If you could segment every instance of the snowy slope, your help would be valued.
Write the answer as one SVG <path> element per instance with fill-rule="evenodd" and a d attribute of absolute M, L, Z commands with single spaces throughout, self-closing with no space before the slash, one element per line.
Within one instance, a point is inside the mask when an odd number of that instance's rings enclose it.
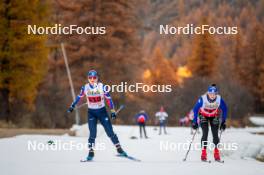
<path fill-rule="evenodd" d="M 0 175 L 16 175 L 20 174 L 35 175 L 56 175 L 60 174 L 67 175 L 85 175 L 89 174 L 94 175 L 105 175 L 120 174 L 133 175 L 137 174 L 152 175 L 158 175 L 162 174 L 171 175 L 179 174 L 214 175 L 232 174 L 247 175 L 264 175 L 264 164 L 249 157 L 254 157 L 264 152 L 264 136 L 250 134 L 251 130 L 263 132 L 264 128 L 229 129 L 221 136 L 224 143 L 238 142 L 238 150 L 234 151 L 223 151 L 224 164 L 214 162 L 210 164 L 200 162 L 200 151 L 192 150 L 186 162 L 181 161 L 185 154 L 185 150 L 174 150 L 160 151 L 160 142 L 176 143 L 185 142 L 191 138 L 190 132 L 189 128 L 168 128 L 169 135 L 157 135 L 157 131 L 153 130 L 153 127 L 146 128 L 150 139 L 130 139 L 130 136 L 138 136 L 138 128 L 129 126 L 114 126 L 114 129 L 118 135 L 121 143 L 126 151 L 131 155 L 143 161 L 135 162 L 123 158 L 115 157 L 116 153 L 114 148 L 101 127 L 98 125 L 98 134 L 97 144 L 105 144 L 106 150 L 97 150 L 94 162 L 84 163 L 80 163 L 79 160 L 86 157 L 87 150 L 66 150 L 54 151 L 50 150 L 38 151 L 28 151 L 28 141 L 35 141 L 39 143 L 47 144 L 47 141 L 52 140 L 58 145 L 58 143 L 67 143 L 71 142 L 84 144 L 88 141 L 86 137 L 57 136 L 35 135 L 23 135 L 10 138 L 0 139 Z M 76 127 L 80 136 L 86 136 L 86 125 L 80 127 Z M 199 143 L 201 134 L 198 134 L 195 139 L 195 143 Z M 212 160 L 212 154 L 210 151 L 208 157 Z"/>

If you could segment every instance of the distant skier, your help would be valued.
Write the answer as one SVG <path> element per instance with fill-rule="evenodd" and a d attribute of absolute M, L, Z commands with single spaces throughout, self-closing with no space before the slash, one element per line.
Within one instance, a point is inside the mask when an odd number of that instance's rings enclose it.
<path fill-rule="evenodd" d="M 159 110 L 155 115 L 159 122 L 160 129 L 159 130 L 159 135 L 161 135 L 162 131 L 162 127 L 164 131 L 164 134 L 167 134 L 166 129 L 166 123 L 168 116 L 168 115 L 165 111 L 163 106 L 161 106 L 160 108 L 160 112 Z"/>
<path fill-rule="evenodd" d="M 182 117 L 179 119 L 179 125 L 182 126 L 188 126 L 190 121 L 188 117 L 186 116 Z"/>
<path fill-rule="evenodd" d="M 209 124 L 210 124 L 213 137 L 213 142 L 215 146 L 214 153 L 214 157 L 216 161 L 220 161 L 220 156 L 219 149 L 216 147 L 219 142 L 218 132 L 220 120 L 219 122 L 219 117 L 220 109 L 222 112 L 220 130 L 225 130 L 226 126 L 225 121 L 226 123 L 227 113 L 227 107 L 224 101 L 218 93 L 218 90 L 215 84 L 214 84 L 210 86 L 209 85 L 207 93 L 201 96 L 196 104 L 193 109 L 194 115 L 193 123 L 192 125 L 193 129 L 197 129 L 198 127 L 198 114 L 200 119 L 200 124 L 203 133 L 201 138 L 202 148 L 201 160 L 206 162 L 207 158 L 207 155 L 206 150 L 207 144 L 208 132 Z"/>
<path fill-rule="evenodd" d="M 144 137 L 143 136 L 143 131 L 144 133 L 145 138 L 148 138 L 146 132 L 146 127 L 145 129 L 146 125 L 146 121 L 147 121 L 149 117 L 148 116 L 144 110 L 142 110 L 137 114 L 136 114 L 135 118 L 137 123 L 139 127 L 140 133 L 140 138 Z"/>
<path fill-rule="evenodd" d="M 88 77 L 88 83 L 83 86 L 82 86 L 80 94 L 78 95 L 68 110 L 68 112 L 72 112 L 79 101 L 80 99 L 86 95 L 87 99 L 88 107 L 88 125 L 90 134 L 88 139 L 89 151 L 87 158 L 86 157 L 87 161 L 92 160 L 94 156 L 94 149 L 97 130 L 97 121 L 99 120 L 100 122 L 103 126 L 105 130 L 107 135 L 111 140 L 115 146 L 117 150 L 117 151 L 120 155 L 127 156 L 126 152 L 122 149 L 120 143 L 116 134 L 114 133 L 111 122 L 106 109 L 105 104 L 105 99 L 111 111 L 111 117 L 113 120 L 116 118 L 116 114 L 113 102 L 110 95 L 106 90 L 104 85 L 98 80 L 98 75 L 96 71 L 94 70 L 90 70 L 87 75 Z"/>

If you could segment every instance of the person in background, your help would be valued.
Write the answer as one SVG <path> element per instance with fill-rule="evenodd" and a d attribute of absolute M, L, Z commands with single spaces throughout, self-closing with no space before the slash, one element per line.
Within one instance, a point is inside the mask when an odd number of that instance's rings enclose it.
<path fill-rule="evenodd" d="M 167 135 L 166 127 L 166 123 L 168 116 L 167 111 L 166 113 L 163 106 L 161 106 L 160 108 L 160 112 L 159 110 L 155 115 L 159 122 L 160 129 L 159 130 L 159 135 L 161 135 L 162 131 L 162 127 L 165 135 L 166 133 Z"/>
<path fill-rule="evenodd" d="M 182 117 L 179 119 L 179 125 L 182 126 L 188 126 L 190 121 L 188 120 L 190 119 L 186 116 Z"/>
<path fill-rule="evenodd" d="M 137 123 L 139 127 L 140 133 L 140 138 L 144 137 L 143 136 L 143 131 L 144 133 L 145 138 L 149 138 L 148 137 L 146 133 L 146 127 L 145 129 L 146 125 L 146 121 L 147 121 L 149 117 L 148 116 L 144 110 L 142 110 L 137 114 L 136 114 L 135 118 Z"/>

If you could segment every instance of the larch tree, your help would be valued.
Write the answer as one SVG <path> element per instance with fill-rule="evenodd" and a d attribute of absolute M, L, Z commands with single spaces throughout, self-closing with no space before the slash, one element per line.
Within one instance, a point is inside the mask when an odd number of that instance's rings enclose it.
<path fill-rule="evenodd" d="M 232 63 L 231 67 L 232 65 L 232 70 L 234 74 L 236 77 L 236 79 L 241 79 L 243 76 L 243 71 L 240 66 L 241 66 L 241 64 L 243 57 L 243 44 L 242 39 L 240 34 L 237 34 L 234 39 L 234 46 L 232 52 L 232 58 L 231 63 Z"/>
<path fill-rule="evenodd" d="M 204 34 L 200 34 L 195 37 L 193 44 L 193 48 L 192 53 L 189 59 L 188 60 L 188 67 L 191 71 L 194 76 L 202 77 L 206 77 L 210 78 L 214 77 L 214 73 L 216 72 L 218 54 L 217 43 L 215 40 L 213 35 L 212 35 L 207 31 L 205 31 Z M 204 18 L 202 24 L 208 24 L 207 20 L 205 19 Z"/>
<path fill-rule="evenodd" d="M 151 79 L 153 84 L 170 84 L 175 85 L 177 84 L 176 69 L 175 70 L 171 62 L 165 57 L 164 56 L 161 50 L 157 47 L 154 51 L 154 53 L 151 59 L 150 60 L 152 66 L 151 67 Z"/>
<path fill-rule="evenodd" d="M 43 77 L 46 70 L 46 66 L 48 50 L 45 46 L 46 36 L 40 35 L 29 35 L 27 32 L 27 25 L 31 24 L 35 25 L 45 26 L 45 17 L 47 16 L 47 12 L 45 2 L 40 0 L 4 0 L 0 2 L 0 87 L 1 109 L 1 114 L 0 118 L 3 119 L 10 120 L 11 116 L 11 111 L 14 111 L 14 107 L 24 106 L 28 109 L 34 109 L 34 102 L 37 92 L 37 88 Z M 18 103 L 21 105 L 13 105 Z"/>
<path fill-rule="evenodd" d="M 84 34 L 80 35 L 76 34 L 69 36 L 64 36 L 62 40 L 66 42 L 66 47 L 69 57 L 74 77 L 83 77 L 85 71 L 86 72 L 92 68 L 98 69 L 101 75 L 106 79 L 111 79 L 113 83 L 131 79 L 136 71 L 134 71 L 140 64 L 140 58 L 139 35 L 137 32 L 137 27 L 138 23 L 136 20 L 135 8 L 136 2 L 121 0 L 116 1 L 114 0 L 105 1 L 87 0 L 82 0 L 77 3 L 73 1 L 65 1 L 57 0 L 60 4 L 61 10 L 64 14 L 63 20 L 63 25 L 70 25 L 74 20 L 74 24 L 83 27 L 106 27 L 106 34 L 102 35 L 88 35 Z M 78 82 L 82 80 L 77 78 L 76 78 Z M 132 67 L 133 69 L 128 69 Z"/>
<path fill-rule="evenodd" d="M 248 88 L 252 93 L 255 99 L 255 107 L 257 112 L 261 112 L 264 108 L 264 93 L 263 95 L 264 89 L 263 85 L 264 69 L 264 33 L 263 26 L 260 24 L 256 24 L 253 29 L 251 35 L 247 44 L 244 49 L 245 49 L 245 53 L 242 60 L 240 65 L 243 77 L 241 77 L 241 80 L 245 86 L 249 87 Z"/>

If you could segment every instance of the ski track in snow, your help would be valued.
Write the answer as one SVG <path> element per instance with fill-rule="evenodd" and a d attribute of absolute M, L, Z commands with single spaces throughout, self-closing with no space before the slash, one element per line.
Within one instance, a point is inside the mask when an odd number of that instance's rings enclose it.
<path fill-rule="evenodd" d="M 222 134 L 222 142 L 226 143 L 233 142 L 238 143 L 238 151 L 222 151 L 222 157 L 225 161 L 225 164 L 214 162 L 212 152 L 208 152 L 208 159 L 213 161 L 211 164 L 200 161 L 200 151 L 191 150 L 186 162 L 182 161 L 186 152 L 185 150 L 160 151 L 160 141 L 172 143 L 185 142 L 191 139 L 190 128 L 184 128 L 168 127 L 168 135 L 158 135 L 158 130 L 154 130 L 153 127 L 147 127 L 147 132 L 150 139 L 130 139 L 131 135 L 138 137 L 138 128 L 134 126 L 113 126 L 125 151 L 130 155 L 142 161 L 136 162 L 115 156 L 116 152 L 114 147 L 109 139 L 104 132 L 102 127 L 98 124 L 98 130 L 96 143 L 105 143 L 106 150 L 99 150 L 95 151 L 95 157 L 93 162 L 80 163 L 80 159 L 86 158 L 87 150 L 55 151 L 50 150 L 38 151 L 28 151 L 28 141 L 35 141 L 46 144 L 49 140 L 65 142 L 73 141 L 77 143 L 87 143 L 87 124 L 78 128 L 78 132 L 81 137 L 61 136 L 39 135 L 24 135 L 8 138 L 0 139 L 0 165 L 1 175 L 18 175 L 22 174 L 31 175 L 56 175 L 60 174 L 67 175 L 85 175 L 89 174 L 96 175 L 105 175 L 120 174 L 133 175 L 137 174 L 152 175 L 158 175 L 162 174 L 171 175 L 179 174 L 218 175 L 228 174 L 251 175 L 264 175 L 264 163 L 257 161 L 250 157 L 253 157 L 260 152 L 264 153 L 264 135 L 254 135 L 249 133 L 251 130 L 264 132 L 264 128 L 228 129 Z M 197 134 L 194 143 L 200 142 L 201 134 Z M 209 133 L 209 140 L 212 140 L 211 133 Z"/>

